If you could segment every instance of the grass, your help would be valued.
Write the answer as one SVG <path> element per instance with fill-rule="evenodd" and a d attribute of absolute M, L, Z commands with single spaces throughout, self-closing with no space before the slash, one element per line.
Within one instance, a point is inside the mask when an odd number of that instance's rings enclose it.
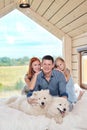
<path fill-rule="evenodd" d="M 21 79 L 23 81 L 24 80 L 24 76 L 27 71 L 28 67 L 27 69 L 27 66 L 13 66 L 9 67 L 0 67 L 0 84 L 4 85 L 5 86 L 10 86 L 14 85 L 17 81 Z"/>
<path fill-rule="evenodd" d="M 7 90 L 9 94 L 9 90 L 13 90 L 16 91 L 17 89 L 21 89 L 25 83 L 24 80 L 24 76 L 26 73 L 28 69 L 28 66 L 10 66 L 6 67 L 0 67 L 0 93 L 1 91 L 0 96 L 2 94 L 3 96 L 2 92 L 3 93 L 5 94 Z"/>

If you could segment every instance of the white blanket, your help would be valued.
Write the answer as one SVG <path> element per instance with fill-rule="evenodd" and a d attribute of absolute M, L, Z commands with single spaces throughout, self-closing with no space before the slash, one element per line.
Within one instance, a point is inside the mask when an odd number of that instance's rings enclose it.
<path fill-rule="evenodd" d="M 28 115 L 18 110 L 11 108 L 7 107 L 9 106 L 4 105 L 0 105 L 0 130 L 87 130 L 87 92 L 85 92 L 81 100 L 79 101 L 78 102 L 74 107 L 73 111 L 68 114 L 64 119 L 63 123 L 62 124 L 58 124 L 53 120 L 55 119 L 50 119 L 44 116 L 36 116 L 38 117 Z M 1 102 L 3 102 L 2 100 Z"/>

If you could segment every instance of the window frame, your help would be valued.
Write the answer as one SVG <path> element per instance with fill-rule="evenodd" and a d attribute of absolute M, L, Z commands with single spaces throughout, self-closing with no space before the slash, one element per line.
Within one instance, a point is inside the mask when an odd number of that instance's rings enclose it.
<path fill-rule="evenodd" d="M 84 55 L 85 53 L 87 56 L 87 50 L 84 50 L 80 52 L 80 83 L 81 87 L 87 89 L 87 84 L 83 83 L 82 78 L 82 73 L 83 75 L 82 68 L 82 58 Z"/>

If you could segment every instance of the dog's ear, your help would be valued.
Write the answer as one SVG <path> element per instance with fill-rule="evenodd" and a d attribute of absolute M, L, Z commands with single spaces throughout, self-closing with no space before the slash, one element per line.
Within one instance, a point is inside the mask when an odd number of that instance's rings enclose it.
<path fill-rule="evenodd" d="M 34 91 L 33 94 L 33 96 L 37 96 L 37 91 Z"/>
<path fill-rule="evenodd" d="M 43 92 L 47 92 L 45 93 L 49 94 L 49 89 L 41 89 L 40 92 L 42 91 Z"/>
<path fill-rule="evenodd" d="M 48 89 L 46 91 L 49 95 L 49 89 Z"/>

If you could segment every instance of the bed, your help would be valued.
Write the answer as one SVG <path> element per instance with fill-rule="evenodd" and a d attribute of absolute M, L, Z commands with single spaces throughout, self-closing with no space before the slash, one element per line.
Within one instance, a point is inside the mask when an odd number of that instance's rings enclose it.
<path fill-rule="evenodd" d="M 45 115 L 41 116 L 31 116 L 20 111 L 9 107 L 5 105 L 3 105 L 3 101 L 4 100 L 0 99 L 0 130 L 87 130 L 87 91 L 86 91 L 83 96 L 81 100 L 80 99 L 76 105 L 75 105 L 73 110 L 72 111 L 71 113 L 70 111 L 68 115 L 64 117 L 64 120 L 62 124 L 58 124 L 53 120 L 55 119 L 50 119 L 44 116 Z"/>

